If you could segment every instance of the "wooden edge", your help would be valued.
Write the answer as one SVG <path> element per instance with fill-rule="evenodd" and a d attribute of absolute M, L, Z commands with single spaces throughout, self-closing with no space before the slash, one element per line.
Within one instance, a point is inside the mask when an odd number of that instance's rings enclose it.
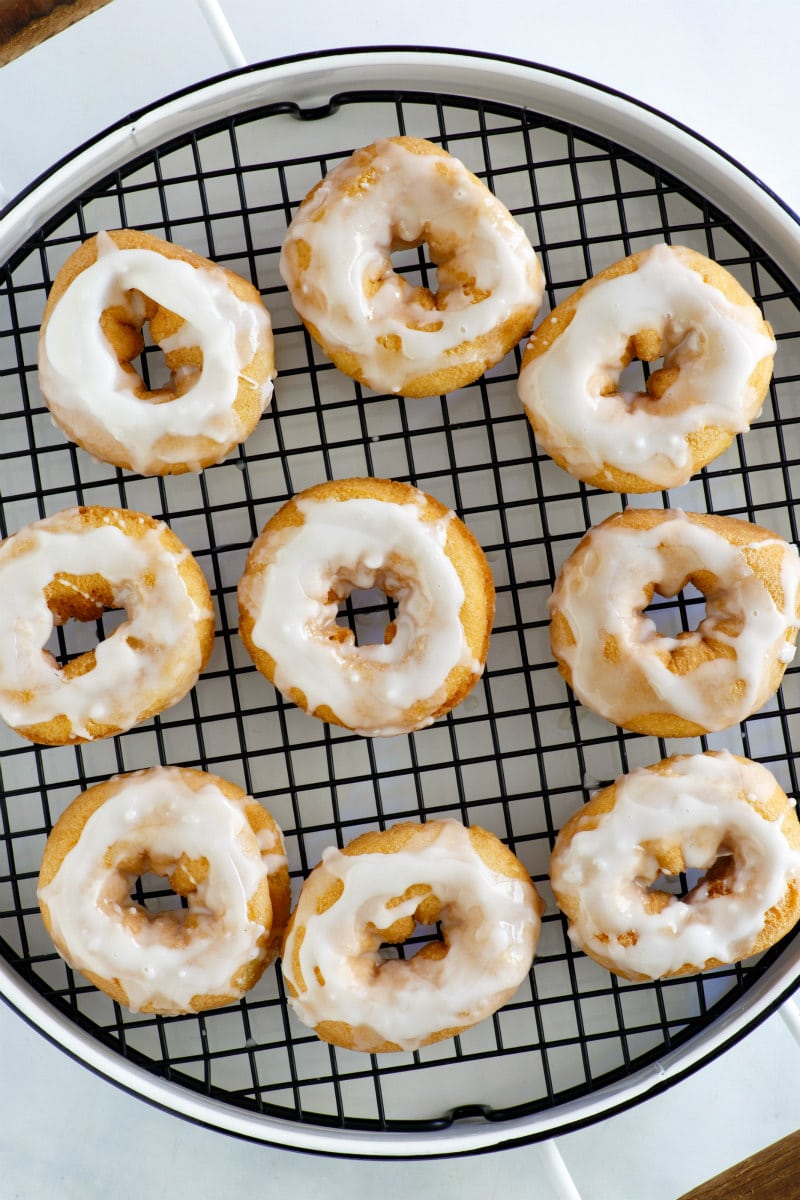
<path fill-rule="evenodd" d="M 21 27 L 12 27 L 13 31 L 0 42 L 0 67 L 4 66 L 27 51 L 70 26 L 85 16 L 108 4 L 111 0 L 54 0 L 54 5 L 50 12 L 37 16 L 44 6 L 40 3 L 22 3 L 18 6 L 22 11 L 23 19 L 27 18 Z"/>
<path fill-rule="evenodd" d="M 680 1197 L 679 1200 L 798 1200 L 800 1196 L 800 1130 L 798 1130 Z"/>

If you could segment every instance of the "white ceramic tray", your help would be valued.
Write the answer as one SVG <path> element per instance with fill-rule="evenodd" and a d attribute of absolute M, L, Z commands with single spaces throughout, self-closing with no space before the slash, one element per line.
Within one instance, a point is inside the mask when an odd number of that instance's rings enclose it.
<path fill-rule="evenodd" d="M 696 978 L 640 986 L 617 980 L 571 948 L 547 887 L 547 855 L 558 827 L 598 784 L 670 753 L 723 746 L 766 762 L 789 792 L 798 792 L 792 744 L 800 712 L 797 670 L 789 669 L 781 694 L 741 728 L 708 738 L 666 743 L 623 733 L 576 704 L 556 670 L 548 649 L 546 602 L 555 572 L 586 529 L 626 502 L 579 485 L 536 450 L 515 393 L 519 350 L 469 389 L 423 402 L 374 395 L 341 375 L 309 341 L 291 308 L 277 271 L 277 251 L 292 210 L 325 169 L 374 137 L 406 132 L 439 140 L 487 181 L 524 223 L 546 269 L 550 305 L 619 256 L 665 238 L 694 247 L 724 263 L 759 301 L 780 337 L 772 394 L 754 428 L 686 488 L 630 501 L 728 513 L 754 519 L 797 541 L 793 495 L 800 483 L 800 430 L 793 410 L 800 370 L 799 252 L 796 219 L 747 172 L 685 129 L 617 94 L 525 63 L 436 51 L 374 50 L 281 61 L 212 81 L 137 115 L 70 157 L 9 207 L 0 225 L 0 469 L 3 533 L 73 503 L 122 504 L 164 517 L 195 552 L 214 590 L 218 619 L 215 655 L 191 697 L 118 740 L 75 748 L 35 748 L 1 729 L 0 986 L 8 1002 L 65 1049 L 128 1090 L 197 1121 L 256 1139 L 334 1153 L 399 1156 L 459 1153 L 552 1135 L 605 1115 L 663 1088 L 711 1057 L 777 1005 L 799 976 L 800 939 L 791 938 L 764 959 Z M 503 1011 L 458 1039 L 411 1053 L 372 1058 L 323 1046 L 288 1012 L 277 967 L 238 1005 L 198 1017 L 163 1019 L 125 1013 L 63 966 L 42 928 L 34 893 L 47 828 L 79 789 L 110 774 L 159 762 L 201 766 L 238 781 L 266 804 L 284 828 L 296 888 L 325 845 L 397 819 L 449 815 L 490 828 L 514 847 L 550 902 L 532 978 Z M 498 612 L 485 679 L 453 714 L 418 735 L 370 742 L 301 715 L 254 671 L 236 636 L 235 589 L 248 546 L 269 515 L 293 492 L 322 479 L 358 473 L 409 479 L 456 507 L 485 547 L 497 580 Z M 279 373 L 274 404 L 239 454 L 200 475 L 149 481 L 93 462 L 53 428 L 39 395 L 35 366 L 37 332 L 48 286 L 62 261 L 86 235 L 123 224 L 152 229 L 254 278 L 274 316 Z M 77 651 L 94 632 L 67 627 L 63 649 Z M 415 252 L 399 262 L 411 274 L 427 269 Z"/>

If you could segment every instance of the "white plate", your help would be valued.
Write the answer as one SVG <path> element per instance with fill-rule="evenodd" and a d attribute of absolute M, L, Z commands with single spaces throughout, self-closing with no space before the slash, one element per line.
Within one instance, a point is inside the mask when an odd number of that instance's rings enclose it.
<path fill-rule="evenodd" d="M 760 964 L 658 985 L 627 985 L 571 950 L 551 901 L 532 980 L 504 1011 L 454 1042 L 376 1060 L 324 1047 L 285 1010 L 278 970 L 271 969 L 244 1004 L 199 1017 L 164 1020 L 126 1014 L 70 973 L 53 952 L 35 908 L 35 881 L 46 829 L 81 786 L 116 772 L 163 761 L 206 767 L 244 784 L 265 802 L 285 829 L 296 884 L 337 834 L 344 841 L 380 821 L 449 814 L 486 826 L 511 842 L 547 896 L 546 861 L 555 830 L 598 782 L 701 742 L 663 743 L 622 733 L 575 704 L 550 659 L 545 605 L 554 572 L 589 525 L 620 507 L 620 499 L 580 487 L 534 448 L 514 390 L 518 356 L 511 355 L 481 382 L 443 399 L 407 402 L 362 391 L 328 364 L 300 329 L 277 273 L 277 249 L 293 207 L 332 162 L 377 136 L 406 132 L 443 140 L 517 212 L 545 264 L 552 302 L 628 251 L 668 236 L 719 258 L 760 300 L 781 338 L 773 394 L 755 428 L 695 481 L 669 495 L 669 504 L 751 517 L 793 539 L 800 433 L 791 412 L 799 363 L 800 314 L 791 281 L 800 279 L 796 220 L 745 171 L 681 127 L 634 102 L 576 79 L 521 63 L 445 52 L 390 51 L 335 53 L 266 65 L 214 81 L 145 111 L 76 153 L 9 207 L 0 222 L 0 261 L 10 260 L 0 294 L 0 380 L 3 516 L 8 530 L 75 502 L 123 504 L 164 516 L 195 551 L 215 591 L 219 614 L 217 651 L 192 698 L 113 743 L 39 750 L 0 730 L 6 863 L 0 877 L 1 987 L 8 1001 L 67 1051 L 135 1093 L 203 1123 L 261 1140 L 336 1153 L 399 1156 L 458 1153 L 559 1133 L 643 1098 L 707 1060 L 775 1006 L 798 977 L 800 941 L 793 937 Z M 302 716 L 253 671 L 236 638 L 234 591 L 248 545 L 262 523 L 290 493 L 326 477 L 369 473 L 411 479 L 458 509 L 488 552 L 498 583 L 498 612 L 485 681 L 449 718 L 413 737 L 367 742 Z M 144 481 L 95 463 L 65 443 L 41 405 L 35 371 L 36 335 L 48 283 L 70 251 L 90 232 L 124 223 L 151 228 L 256 278 L 275 319 L 279 373 L 275 403 L 236 459 L 196 476 Z M 789 670 L 781 697 L 739 729 L 707 740 L 767 762 L 787 789 L 797 790 L 790 745 L 798 722 L 798 674 Z M 633 500 L 647 506 L 666 502 L 657 495 Z"/>

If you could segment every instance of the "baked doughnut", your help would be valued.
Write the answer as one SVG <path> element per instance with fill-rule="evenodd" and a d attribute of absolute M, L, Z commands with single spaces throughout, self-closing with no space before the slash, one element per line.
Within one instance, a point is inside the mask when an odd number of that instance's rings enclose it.
<path fill-rule="evenodd" d="M 117 777 L 92 787 L 74 799 L 55 824 L 45 846 L 37 895 L 45 925 L 60 955 L 101 990 L 133 1011 L 168 1014 L 196 1012 L 232 1002 L 249 991 L 278 952 L 290 907 L 289 875 L 281 832 L 268 812 L 234 784 L 201 771 L 171 767 L 159 767 Z M 188 906 L 153 913 L 130 897 L 136 878 L 149 872 L 166 877 L 172 890 L 188 902 Z"/>
<path fill-rule="evenodd" d="M 776 344 L 770 327 L 751 298 L 725 269 L 691 249 L 660 244 L 618 262 L 588 281 L 540 322 L 524 352 L 518 391 L 538 442 L 565 471 L 595 487 L 618 492 L 648 492 L 679 486 L 727 448 L 736 433 L 746 430 L 760 411 L 770 381 Z M 620 392 L 620 372 L 634 357 L 650 363 L 663 357 L 663 366 L 649 374 L 645 392 Z"/>
<path fill-rule="evenodd" d="M 199 565 L 179 538 L 163 523 L 147 515 L 123 509 L 93 506 L 69 509 L 28 525 L 0 544 L 0 590 L 4 619 L 0 640 L 0 716 L 22 736 L 42 744 L 63 745 L 116 735 L 177 702 L 193 687 L 213 648 L 215 622 L 209 589 Z M 61 666 L 45 647 L 54 626 L 70 620 L 96 621 L 106 608 L 124 608 L 128 619 L 95 647 Z"/>
<path fill-rule="evenodd" d="M 322 483 L 295 496 L 274 515 L 253 544 L 239 588 L 240 635 L 257 668 L 286 696 L 310 714 L 368 736 L 387 736 L 421 729 L 457 705 L 481 677 L 486 657 L 494 611 L 494 586 L 485 555 L 465 525 L 440 502 L 405 483 L 369 478 Z M 338 605 L 355 588 L 377 587 L 398 601 L 397 613 L 384 632 L 383 644 L 356 645 L 352 631 L 336 624 Z"/>
<path fill-rule="evenodd" d="M 324 851 L 322 861 L 307 878 L 287 929 L 282 955 L 282 974 L 294 1012 L 324 1040 L 350 1049 L 371 1052 L 410 1050 L 453 1036 L 495 1012 L 510 999 L 530 970 L 538 938 L 543 904 L 523 864 L 493 835 L 478 827 L 467 829 L 456 821 L 444 820 L 424 824 L 402 823 L 383 831 L 366 832 L 340 851 L 332 847 Z M 401 943 L 413 934 L 415 924 L 430 925 L 441 922 L 442 940 L 426 943 L 408 960 L 385 958 L 380 952 L 381 943 Z"/>
<path fill-rule="evenodd" d="M 54 419 L 67 436 L 96 458 L 145 475 L 179 474 L 217 463 L 252 432 L 272 395 L 274 371 L 272 324 L 256 288 L 242 278 L 181 247 L 133 229 L 99 233 L 77 249 L 59 270 L 49 295 L 40 332 L 38 362 L 40 387 Z M 162 348 L 171 375 L 170 386 L 149 392 L 131 364 L 143 348 L 142 326 L 149 321 L 152 340 Z"/>
<path fill-rule="evenodd" d="M 549 870 L 556 900 L 569 920 L 569 935 L 573 943 L 610 971 L 633 980 L 664 978 L 733 963 L 769 948 L 800 919 L 800 826 L 793 806 L 769 771 L 755 762 L 723 752 L 673 757 L 623 776 L 594 796 L 583 809 L 573 815 L 558 835 Z M 692 869 L 706 872 L 684 898 L 651 887 L 660 876 L 673 876 Z"/>
<path fill-rule="evenodd" d="M 384 139 L 358 151 L 330 172 L 305 198 L 291 223 L 281 253 L 280 270 L 296 310 L 310 333 L 341 371 L 377 391 L 420 397 L 440 394 L 467 385 L 500 360 L 529 329 L 542 301 L 543 274 L 526 235 L 503 204 L 459 161 L 428 141 L 410 136 Z M 391 253 L 425 243 L 437 271 L 438 292 L 412 285 L 392 269 Z"/>
<path fill-rule="evenodd" d="M 614 723 L 635 732 L 665 737 L 687 737 L 728 728 L 755 712 L 777 690 L 786 667 L 794 659 L 800 600 L 800 559 L 795 548 L 764 528 L 734 518 L 663 510 L 628 509 L 591 528 L 561 568 L 550 602 L 552 649 L 560 671 L 582 703 Z M 695 630 L 670 637 L 658 633 L 655 624 L 644 612 L 655 595 L 676 596 L 689 582 L 705 596 L 707 614 Z"/>

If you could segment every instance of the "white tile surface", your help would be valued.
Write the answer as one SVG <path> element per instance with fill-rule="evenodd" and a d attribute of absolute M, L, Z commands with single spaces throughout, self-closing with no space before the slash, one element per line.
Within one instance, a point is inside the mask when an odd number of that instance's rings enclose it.
<path fill-rule="evenodd" d="M 559 1140 L 560 1149 L 583 1198 L 590 1200 L 671 1200 L 800 1127 L 800 1100 L 796 1080 L 800 1050 L 779 1015 L 755 1030 L 744 1042 L 681 1083 L 628 1112 Z"/>
<path fill-rule="evenodd" d="M 224 0 L 222 8 L 248 61 L 327 47 L 397 42 L 476 48 L 526 57 L 588 76 L 636 96 L 686 122 L 746 163 L 793 206 L 800 208 L 800 157 L 794 151 L 800 80 L 795 61 L 800 9 L 793 1 L 673 0 L 668 11 L 650 2 L 580 0 L 538 7 L 509 0 L 491 11 L 471 0 L 409 0 L 392 10 L 374 0 L 346 0 L 335 6 L 315 0 L 293 5 L 255 5 L 249 0 Z M 563 1200 L 568 1195 L 540 1147 L 528 1147 L 457 1161 L 381 1163 L 324 1160 L 240 1142 L 187 1124 L 125 1095 L 72 1062 L 0 1005 L 0 1175 L 2 1196 L 27 1200 L 169 1193 L 172 1198 L 238 1195 L 317 1195 L 321 1179 L 329 1200 L 375 1191 L 391 1200 L 412 1195 Z M 127 112 L 190 82 L 226 69 L 232 54 L 215 40 L 208 17 L 193 0 L 117 0 L 0 72 L 0 188 L 13 194 L 65 152 Z M 702 1073 L 623 1115 L 558 1141 L 583 1200 L 668 1200 L 800 1125 L 800 1098 L 796 1085 L 800 1051 L 777 1016 Z"/>
<path fill-rule="evenodd" d="M 0 69 L 0 186 L 11 197 L 68 152 L 133 111 L 176 90 L 227 69 L 228 64 L 208 25 L 199 16 L 195 0 L 116 0 Z"/>

